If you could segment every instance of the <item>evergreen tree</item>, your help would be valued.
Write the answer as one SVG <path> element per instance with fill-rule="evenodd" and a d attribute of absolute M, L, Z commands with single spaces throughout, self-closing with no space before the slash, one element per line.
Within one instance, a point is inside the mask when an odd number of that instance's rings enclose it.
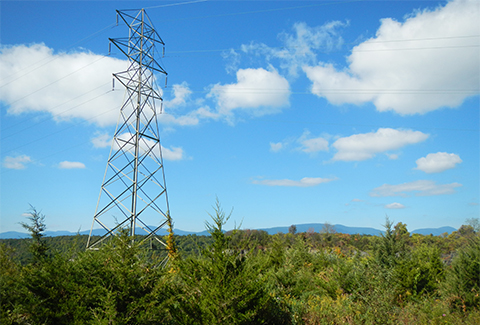
<path fill-rule="evenodd" d="M 27 217 L 30 222 L 29 223 L 21 222 L 22 227 L 26 229 L 30 233 L 32 241 L 30 246 L 30 250 L 33 255 L 35 262 L 39 262 L 44 259 L 47 255 L 48 247 L 44 239 L 44 232 L 46 229 L 45 216 L 38 211 L 32 206 L 30 208 L 29 216 Z"/>
<path fill-rule="evenodd" d="M 211 215 L 212 222 L 206 222 L 207 229 L 213 238 L 213 243 L 202 253 L 202 257 L 198 258 L 189 257 L 183 260 L 177 261 L 178 271 L 178 280 L 176 289 L 178 293 L 176 300 L 171 302 L 168 307 L 173 318 L 177 323 L 185 324 L 281 324 L 285 319 L 284 315 L 264 288 L 264 279 L 261 272 L 262 265 L 255 264 L 252 258 L 244 256 L 229 245 L 230 239 L 223 231 L 223 227 L 229 219 L 231 214 L 226 215 L 217 199 L 214 209 L 216 214 Z"/>
<path fill-rule="evenodd" d="M 478 313 L 480 310 L 480 236 L 477 236 L 470 239 L 468 245 L 459 251 L 459 253 L 454 259 L 451 266 L 447 271 L 447 278 L 444 286 L 447 297 L 451 300 L 452 307 L 465 311 L 475 309 Z"/>

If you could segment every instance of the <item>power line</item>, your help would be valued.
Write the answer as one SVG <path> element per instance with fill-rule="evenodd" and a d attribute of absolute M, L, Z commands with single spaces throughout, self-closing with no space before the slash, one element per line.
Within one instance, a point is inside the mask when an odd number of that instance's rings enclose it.
<path fill-rule="evenodd" d="M 466 36 L 455 36 L 432 38 L 405 39 L 401 40 L 396 40 L 374 41 L 366 41 L 360 44 L 364 44 L 367 42 L 370 44 L 396 43 L 407 42 L 423 41 L 432 40 L 448 40 L 455 39 L 476 38 L 480 38 L 480 35 L 468 35 Z M 442 46 L 438 46 L 415 48 L 382 49 L 364 49 L 366 50 L 355 49 L 355 52 L 364 52 L 387 51 L 419 50 L 435 49 L 452 48 L 458 48 L 479 47 L 480 44 L 472 44 L 468 45 L 460 45 Z M 226 52 L 232 50 L 242 52 L 246 51 L 242 48 L 224 48 L 222 49 L 199 49 L 175 51 L 170 51 L 167 53 L 176 54 L 205 53 L 216 52 Z M 268 47 L 268 49 L 280 50 L 285 49 L 296 49 L 301 47 L 299 46 L 281 46 L 277 47 Z M 349 45 L 359 45 L 356 43 L 343 43 Z M 330 49 L 328 52 L 332 52 Z M 167 55 L 166 57 L 172 57 Z"/>
<path fill-rule="evenodd" d="M 372 50 L 367 49 L 363 50 L 355 49 L 354 53 L 355 52 L 372 52 L 393 51 L 401 51 L 422 50 L 431 50 L 442 49 L 463 48 L 467 48 L 480 47 L 479 43 L 474 45 L 467 45 L 447 46 L 430 47 L 414 48 L 399 48 L 393 49 L 389 48 L 379 49 L 370 49 Z"/>
<path fill-rule="evenodd" d="M 400 42 L 421 41 L 435 40 L 452 39 L 473 38 L 480 38 L 480 35 L 464 35 L 462 36 L 453 36 L 433 37 L 418 38 L 412 39 L 408 39 L 388 40 L 372 40 L 374 41 L 369 40 L 365 41 L 371 44 L 374 43 L 381 43 Z M 354 43 L 349 43 L 352 44 Z"/>
<path fill-rule="evenodd" d="M 10 106 L 44 89 L 68 77 L 85 68 L 105 58 L 106 58 L 106 56 L 102 56 L 97 59 L 84 66 L 83 66 L 76 70 L 50 83 L 18 99 L 14 101 L 9 103 Z"/>
<path fill-rule="evenodd" d="M 53 157 L 61 153 L 63 153 L 79 147 L 85 145 L 85 144 L 90 142 L 90 140 L 88 141 L 84 141 L 76 145 L 70 146 L 62 150 L 54 152 L 54 153 L 44 156 L 34 160 L 33 162 L 39 162 L 51 157 Z M 2 168 L 1 172 L 0 170 L 0 175 L 5 174 L 12 171 L 12 169 L 10 168 Z"/>
<path fill-rule="evenodd" d="M 3 152 L 3 154 L 7 154 L 18 149 L 32 144 L 50 137 L 57 134 L 65 131 L 72 128 L 84 123 L 91 121 L 98 117 L 108 113 L 114 110 L 118 110 L 118 107 L 115 107 L 115 108 L 107 110 L 99 114 L 84 120 L 80 123 L 76 123 L 76 124 L 73 123 L 66 127 L 49 134 L 46 135 L 42 137 L 36 138 L 33 140 L 29 142 L 16 147 L 5 152 Z"/>
<path fill-rule="evenodd" d="M 65 110 L 55 114 L 51 114 L 51 117 L 46 118 L 28 127 L 21 129 L 14 133 L 7 135 L 0 139 L 2 141 L 12 136 L 34 127 L 40 124 L 62 115 L 76 108 L 94 100 L 107 94 L 112 91 L 107 91 L 97 96 Z M 76 97 L 69 100 L 51 108 L 52 109 L 62 106 L 72 101 L 84 96 L 109 84 L 110 83 L 105 83 L 107 84 L 102 85 Z M 24 119 L 23 121 L 9 126 L 1 129 L 4 131 L 25 123 L 25 122 L 35 118 L 35 116 Z"/>
<path fill-rule="evenodd" d="M 255 121 L 259 123 L 266 122 L 280 123 L 291 124 L 301 124 L 306 125 L 310 124 L 319 125 L 335 125 L 340 126 L 361 127 L 369 127 L 384 128 L 389 126 L 374 124 L 341 123 L 325 122 L 320 122 L 311 120 L 305 121 L 286 120 L 276 119 L 270 119 L 258 119 Z M 449 131 L 458 131 L 473 132 L 477 132 L 480 130 L 478 129 L 450 128 L 432 127 L 416 126 L 404 126 L 400 127 L 391 127 L 393 128 L 400 129 L 398 128 L 420 130 L 418 129 Z"/>
<path fill-rule="evenodd" d="M 381 89 L 377 88 L 359 89 L 352 89 L 344 88 L 340 89 L 328 88 L 312 88 L 309 90 L 293 90 L 285 88 L 238 88 L 240 87 L 229 88 L 230 84 L 226 84 L 220 89 L 215 89 L 215 93 L 219 92 L 224 93 L 235 93 L 258 94 L 266 94 L 270 93 L 274 94 L 279 93 L 287 93 L 291 95 L 307 95 L 314 94 L 314 92 L 318 92 L 334 94 L 471 94 L 477 94 L 480 90 L 480 89 L 427 89 L 423 90 L 415 89 Z M 203 90 L 188 89 L 193 93 L 211 93 L 212 89 L 208 90 L 202 89 Z"/>
<path fill-rule="evenodd" d="M 242 15 L 257 14 L 262 13 L 282 11 L 300 9 L 318 7 L 323 6 L 343 4 L 358 2 L 360 2 L 363 0 L 351 0 L 349 1 L 339 1 L 323 2 L 314 4 L 299 6 L 295 6 L 276 8 L 267 9 L 250 11 L 230 13 L 211 15 L 193 17 L 172 19 L 162 20 L 166 22 L 177 21 L 190 20 L 203 19 L 223 17 Z"/>
<path fill-rule="evenodd" d="M 44 63 L 32 69 L 29 68 L 31 68 L 36 65 L 48 59 L 51 56 L 48 56 L 40 60 L 35 62 L 28 66 L 10 75 L 3 79 L 5 80 L 18 74 L 28 69 L 31 69 L 28 72 L 16 77 L 15 79 L 11 80 L 0 86 L 0 88 L 1 88 L 20 78 L 25 76 L 38 69 L 58 59 L 59 59 L 60 56 L 56 55 L 57 56 L 52 56 L 52 58 Z M 75 42 L 68 46 L 67 47 L 67 48 L 71 48 L 76 45 L 81 43 L 82 42 L 99 34 L 108 29 L 112 28 L 116 26 L 116 24 L 111 24 L 99 30 L 80 40 Z"/>
<path fill-rule="evenodd" d="M 191 1 L 176 3 L 167 4 L 154 6 L 146 7 L 142 9 L 145 9 L 163 8 L 166 7 L 177 6 L 191 4 L 205 2 L 209 1 L 207 0 L 194 0 L 196 1 Z"/>

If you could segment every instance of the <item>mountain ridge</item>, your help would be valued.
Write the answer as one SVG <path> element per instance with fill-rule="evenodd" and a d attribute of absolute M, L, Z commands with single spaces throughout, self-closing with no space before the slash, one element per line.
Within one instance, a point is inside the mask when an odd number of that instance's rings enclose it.
<path fill-rule="evenodd" d="M 331 225 L 336 233 L 370 235 L 377 236 L 381 235 L 384 231 L 370 227 L 351 227 L 338 224 Z M 422 228 L 410 231 L 411 234 L 415 233 L 417 234 L 438 236 L 446 232 L 449 234 L 458 229 L 448 226 L 443 227 L 435 228 Z M 315 232 L 319 232 L 323 229 L 324 225 L 323 223 L 308 223 L 306 224 L 295 224 L 298 233 L 311 231 Z M 74 236 L 78 234 L 83 235 L 89 235 L 90 231 L 72 232 L 59 230 L 61 231 L 46 231 L 44 235 L 48 237 L 67 236 Z M 14 231 L 0 232 L 0 239 L 16 239 L 29 238 L 30 234 Z M 251 229 L 252 230 L 261 230 L 265 231 L 270 235 L 278 233 L 289 233 L 289 226 L 278 226 L 278 227 Z M 180 230 L 182 229 L 174 229 L 174 234 L 182 236 L 187 235 L 195 235 L 200 236 L 209 234 L 207 230 L 199 232 Z M 93 235 L 102 235 L 106 232 L 102 229 L 93 229 Z M 162 236 L 168 234 L 167 229 L 160 229 L 158 235 Z"/>

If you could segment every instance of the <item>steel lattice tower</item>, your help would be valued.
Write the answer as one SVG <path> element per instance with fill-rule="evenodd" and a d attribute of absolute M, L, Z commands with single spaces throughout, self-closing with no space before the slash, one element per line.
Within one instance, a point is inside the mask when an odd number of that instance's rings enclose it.
<path fill-rule="evenodd" d="M 156 46 L 161 45 L 163 50 L 165 44 L 155 30 L 144 8 L 131 15 L 131 11 L 117 11 L 117 23 L 119 16 L 129 28 L 129 37 L 112 39 L 109 40 L 128 58 L 129 64 L 128 70 L 112 74 L 126 89 L 126 96 L 122 106 L 109 157 L 86 249 L 97 249 L 105 239 L 117 233 L 120 228 L 128 228 L 133 242 L 137 235 L 143 235 L 142 241 L 152 238 L 165 246 L 167 245 L 157 236 L 157 231 L 166 226 L 171 227 L 171 223 L 161 147 L 157 117 L 162 111 L 162 105 L 158 111 L 154 102 L 163 100 L 155 87 L 156 74 L 167 76 L 166 72 L 155 59 L 157 53 Z M 91 236 L 95 226 L 102 228 L 107 232 L 99 238 Z"/>

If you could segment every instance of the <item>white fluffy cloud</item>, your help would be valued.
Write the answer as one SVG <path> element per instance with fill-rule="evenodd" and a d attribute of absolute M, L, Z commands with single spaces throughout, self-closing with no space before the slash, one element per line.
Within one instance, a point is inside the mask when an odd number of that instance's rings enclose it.
<path fill-rule="evenodd" d="M 274 186 L 297 187 L 310 187 L 336 180 L 336 178 L 316 178 L 306 177 L 299 180 L 299 181 L 287 179 L 273 180 L 255 180 L 251 183 L 256 184 L 270 186 Z"/>
<path fill-rule="evenodd" d="M 180 84 L 176 84 L 172 86 L 173 99 L 169 100 L 165 100 L 164 103 L 165 107 L 169 108 L 176 108 L 174 107 L 185 105 L 188 99 L 192 92 L 186 82 L 184 82 Z"/>
<path fill-rule="evenodd" d="M 320 97 L 324 97 L 333 104 L 351 103 L 356 105 L 371 101 L 379 111 L 392 110 L 402 115 L 421 114 L 443 107 L 458 107 L 466 97 L 478 94 L 480 60 L 479 62 L 478 32 L 480 28 L 480 7 L 477 0 L 454 0 L 441 7 L 431 10 L 418 11 L 406 18 L 404 22 L 398 22 L 389 18 L 383 19 L 375 37 L 364 42 L 354 48 L 348 58 L 349 68 L 338 71 L 332 64 L 322 63 L 315 66 L 304 66 L 303 70 L 312 82 L 312 93 Z"/>
<path fill-rule="evenodd" d="M 374 132 L 361 134 L 357 134 L 347 137 L 340 138 L 334 142 L 332 146 L 339 151 L 333 157 L 333 161 L 360 161 L 372 158 L 378 153 L 385 152 L 391 150 L 396 150 L 407 145 L 418 143 L 427 139 L 430 136 L 419 131 L 405 130 L 400 130 L 388 128 L 381 128 Z"/>
<path fill-rule="evenodd" d="M 111 146 L 112 141 L 112 137 L 109 135 L 105 133 L 101 134 L 100 134 L 90 140 L 95 148 L 105 148 Z"/>
<path fill-rule="evenodd" d="M 185 157 L 183 149 L 180 147 L 176 147 L 166 148 L 162 146 L 162 150 L 163 158 L 166 160 L 170 160 L 172 161 L 177 160 L 181 160 Z"/>
<path fill-rule="evenodd" d="M 188 126 L 195 125 L 199 124 L 201 120 L 217 120 L 221 118 L 221 114 L 213 111 L 207 106 L 203 106 L 195 110 L 191 111 L 186 114 L 177 116 L 172 114 L 166 113 L 160 114 L 158 117 L 158 121 L 163 124 L 173 125 Z"/>
<path fill-rule="evenodd" d="M 400 203 L 395 202 L 393 203 L 387 204 L 386 203 L 385 208 L 390 209 L 402 209 L 406 207 L 404 205 Z"/>
<path fill-rule="evenodd" d="M 222 85 L 218 84 L 213 86 L 208 96 L 217 98 L 218 113 L 225 116 L 229 116 L 234 109 L 243 109 L 248 111 L 251 115 L 258 116 L 279 112 L 281 108 L 289 105 L 289 100 L 290 90 L 288 81 L 275 70 L 266 70 L 262 68 L 256 69 L 241 69 L 236 72 L 237 83 Z"/>
<path fill-rule="evenodd" d="M 11 169 L 15 169 L 19 170 L 21 169 L 25 169 L 27 164 L 32 162 L 32 160 L 29 156 L 25 155 L 21 155 L 14 157 L 8 156 L 4 158 L 3 165 L 6 168 Z"/>
<path fill-rule="evenodd" d="M 62 161 L 64 162 L 60 162 L 58 167 L 61 169 L 82 169 L 86 168 L 85 164 L 84 164 L 80 162 Z"/>
<path fill-rule="evenodd" d="M 420 158 L 416 161 L 417 167 L 413 169 L 424 171 L 426 173 L 437 173 L 442 172 L 449 169 L 455 168 L 456 164 L 463 162 L 457 154 L 442 152 L 437 153 L 431 153 L 424 157 Z"/>
<path fill-rule="evenodd" d="M 278 152 L 285 149 L 290 148 L 294 146 L 293 150 L 311 154 L 321 151 L 329 151 L 329 142 L 325 137 L 329 137 L 328 135 L 315 137 L 310 134 L 312 133 L 308 130 L 305 130 L 301 136 L 297 137 L 290 137 L 280 142 L 270 142 L 270 151 L 274 152 Z"/>
<path fill-rule="evenodd" d="M 81 118 L 101 126 L 114 125 L 117 120 L 124 93 L 123 89 L 112 92 L 112 73 L 126 70 L 129 62 L 109 57 L 98 55 L 89 52 L 57 53 L 43 44 L 28 45 L 4 46 L 0 48 L 0 73 L 4 82 L 0 87 L 0 100 L 7 105 L 9 114 L 18 114 L 30 112 L 48 112 L 57 120 L 68 120 L 74 118 Z"/>
<path fill-rule="evenodd" d="M 372 190 L 369 196 L 376 197 L 384 197 L 395 196 L 406 197 L 410 196 L 410 193 L 415 193 L 415 196 L 429 196 L 451 194 L 455 193 L 455 188 L 463 186 L 459 183 L 443 184 L 437 184 L 433 181 L 427 180 L 419 180 L 415 181 L 396 185 L 385 184 Z"/>
<path fill-rule="evenodd" d="M 4 82 L 0 87 L 0 100 L 7 105 L 9 114 L 19 114 L 33 112 L 49 112 L 56 121 L 61 121 L 79 118 L 104 127 L 116 124 L 120 109 L 123 103 L 125 91 L 124 87 L 117 82 L 114 91 L 112 91 L 112 73 L 125 71 L 129 64 L 127 60 L 121 60 L 88 52 L 56 53 L 44 44 L 0 46 L 0 74 Z M 183 115 L 160 114 L 158 119 L 161 123 L 177 125 L 197 125 L 201 119 L 218 119 L 220 114 L 213 112 L 207 107 L 201 107 Z M 184 83 L 172 85 L 172 99 L 165 100 L 164 104 L 169 112 L 176 108 L 187 104 L 192 92 L 189 88 L 188 83 Z M 101 138 L 92 140 L 95 146 L 104 145 Z M 158 89 L 159 93 L 163 95 L 162 90 Z"/>
<path fill-rule="evenodd" d="M 309 131 L 305 131 L 301 137 L 297 140 L 301 145 L 300 150 L 306 153 L 312 153 L 320 151 L 328 151 L 329 149 L 328 145 L 329 145 L 328 141 L 322 137 L 310 138 L 310 133 Z"/>

